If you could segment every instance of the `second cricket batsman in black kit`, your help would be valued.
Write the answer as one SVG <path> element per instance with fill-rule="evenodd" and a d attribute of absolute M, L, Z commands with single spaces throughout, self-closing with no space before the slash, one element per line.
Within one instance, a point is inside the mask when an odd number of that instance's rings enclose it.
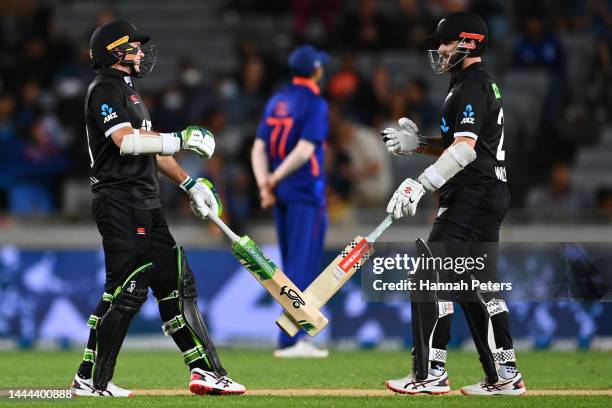
<path fill-rule="evenodd" d="M 115 364 L 131 320 L 145 301 L 150 287 L 158 303 L 164 334 L 173 338 L 190 370 L 189 389 L 196 394 L 243 394 L 246 387 L 231 380 L 222 366 L 197 305 L 197 297 L 195 281 L 181 246 L 177 245 L 169 231 L 159 197 L 158 172 L 175 181 L 189 195 L 194 213 L 204 219 L 211 212 L 220 215 L 222 206 L 213 186 L 207 179 L 192 180 L 171 156 L 180 150 L 189 150 L 207 159 L 214 153 L 215 143 L 213 135 L 207 130 L 198 126 L 189 126 L 184 130 L 171 133 L 152 132 L 150 117 L 142 99 L 132 83 L 133 79 L 149 74 L 156 61 L 156 49 L 148 43 L 149 37 L 141 34 L 132 24 L 124 21 L 114 21 L 99 27 L 90 39 L 90 54 L 96 77 L 89 87 L 85 102 L 86 131 L 91 169 L 90 178 L 93 194 L 92 211 L 103 242 L 106 271 L 104 294 L 88 321 L 90 332 L 87 347 L 71 388 L 72 394 L 80 396 L 106 396 L 125 397 L 134 395 L 131 391 L 119 387 L 112 382 Z"/>
<path fill-rule="evenodd" d="M 489 249 L 488 268 L 467 278 L 495 281 L 499 230 L 509 204 L 504 145 L 504 120 L 501 91 L 490 75 L 481 59 L 488 39 L 488 31 L 485 23 L 477 14 L 458 11 L 441 20 L 433 36 L 437 48 L 429 51 L 430 63 L 436 73 L 450 72 L 452 76 L 448 93 L 442 107 L 439 136 L 423 137 L 413 122 L 406 118 L 399 119 L 399 128 L 384 129 L 382 135 L 389 151 L 401 155 L 425 153 L 439 158 L 416 179 L 406 179 L 395 192 L 386 209 L 395 219 L 415 213 L 420 198 L 427 192 L 440 191 L 439 211 L 428 240 L 432 247 L 440 243 L 447 256 L 471 256 L 480 245 Z M 483 382 L 461 388 L 462 393 L 469 395 L 521 395 L 527 391 L 518 369 L 509 326 L 508 309 L 500 293 L 493 290 L 470 290 L 439 299 L 434 291 L 424 291 L 416 301 L 412 297 L 413 359 L 413 373 L 405 378 L 386 381 L 386 386 L 395 392 L 409 394 L 443 394 L 451 391 L 445 366 L 454 300 L 460 304 L 464 312 L 485 373 Z"/>

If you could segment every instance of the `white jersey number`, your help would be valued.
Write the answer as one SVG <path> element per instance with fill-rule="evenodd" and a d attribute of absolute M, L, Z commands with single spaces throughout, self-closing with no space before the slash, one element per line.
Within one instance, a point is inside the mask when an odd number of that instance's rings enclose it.
<path fill-rule="evenodd" d="M 503 150 L 504 137 L 503 120 L 504 120 L 503 115 L 503 108 L 500 108 L 499 115 L 498 114 L 497 124 L 502 126 L 502 131 L 500 140 L 499 144 L 497 148 L 496 159 L 499 161 L 505 161 L 505 150 Z"/>

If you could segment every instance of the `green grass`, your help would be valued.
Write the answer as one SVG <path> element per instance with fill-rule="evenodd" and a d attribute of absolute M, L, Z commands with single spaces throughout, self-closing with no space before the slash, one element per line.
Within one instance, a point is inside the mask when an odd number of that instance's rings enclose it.
<path fill-rule="evenodd" d="M 269 350 L 237 350 L 225 349 L 221 351 L 222 359 L 232 378 L 244 384 L 250 389 L 285 388 L 333 388 L 384 389 L 383 380 L 405 376 L 410 367 L 409 352 L 354 351 L 333 351 L 329 359 L 315 360 L 275 360 Z M 426 406 L 491 406 L 491 399 L 460 396 L 428 397 L 406 397 L 400 396 L 388 398 L 362 397 L 278 397 L 258 396 L 197 398 L 197 397 L 143 397 L 130 400 L 105 400 L 82 399 L 70 401 L 71 406 L 131 406 L 138 407 L 187 406 L 204 404 L 208 407 L 227 406 L 237 407 L 310 406 L 383 406 L 413 405 Z M 519 356 L 519 366 L 529 389 L 612 389 L 612 353 L 598 352 L 521 352 Z M 0 352 L 0 389 L 39 388 L 67 388 L 80 359 L 79 352 Z M 177 352 L 126 351 L 121 354 L 114 379 L 121 386 L 140 389 L 170 388 L 185 389 L 189 375 Z M 612 406 L 612 397 L 533 396 L 526 398 L 495 398 L 495 407 L 546 406 Z M 450 352 L 448 367 L 453 389 L 478 381 L 483 376 L 475 353 L 463 352 Z M 67 404 L 67 401 L 40 401 L 31 404 Z M 0 399 L 0 406 L 15 406 L 15 402 Z M 16 402 L 22 407 L 26 402 Z"/>
<path fill-rule="evenodd" d="M 489 397 L 439 396 L 432 397 L 428 396 L 415 397 L 405 396 L 395 396 L 382 398 L 366 397 L 271 397 L 251 396 L 229 397 L 181 397 L 147 397 L 127 399 L 79 399 L 56 401 L 24 401 L 0 403 L 0 407 L 47 406 L 84 407 L 134 407 L 159 408 L 172 407 L 212 407 L 261 408 L 281 407 L 285 408 L 296 407 L 395 407 L 433 407 L 437 408 L 456 407 L 496 408 L 547 407 L 559 408 L 564 407 L 610 407 L 610 397 L 562 397 L 558 396 L 536 397 L 494 397 L 494 401 Z"/>

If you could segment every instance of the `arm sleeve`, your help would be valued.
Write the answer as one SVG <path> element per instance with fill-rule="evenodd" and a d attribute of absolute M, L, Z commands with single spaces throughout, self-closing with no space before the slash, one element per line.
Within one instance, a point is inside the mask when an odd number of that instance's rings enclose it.
<path fill-rule="evenodd" d="M 311 142 L 316 145 L 322 144 L 326 139 L 328 131 L 328 104 L 323 99 L 319 99 L 311 105 L 304 118 L 304 123 L 300 137 L 300 138 Z"/>
<path fill-rule="evenodd" d="M 131 126 L 122 98 L 121 94 L 118 89 L 109 84 L 104 83 L 95 87 L 92 91 L 89 101 L 89 105 L 90 113 L 103 131 L 106 137 L 110 136 L 113 132 L 123 127 Z"/>
<path fill-rule="evenodd" d="M 481 84 L 477 83 L 466 83 L 461 89 L 457 97 L 456 105 L 457 115 L 455 119 L 455 129 L 454 138 L 461 137 L 469 137 L 477 140 L 479 136 L 484 123 L 487 110 L 488 100 L 488 95 Z"/>

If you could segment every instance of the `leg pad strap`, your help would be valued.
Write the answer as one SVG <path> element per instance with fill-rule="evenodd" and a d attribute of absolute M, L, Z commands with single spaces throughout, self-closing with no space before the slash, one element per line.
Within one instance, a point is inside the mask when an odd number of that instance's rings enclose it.
<path fill-rule="evenodd" d="M 182 315 L 178 315 L 170 320 L 162 324 L 162 329 L 166 337 L 167 336 L 171 336 L 179 330 L 185 327 L 186 323 L 184 318 Z"/>
<path fill-rule="evenodd" d="M 197 345 L 197 346 L 182 353 L 183 358 L 186 365 L 188 365 L 197 360 L 205 358 L 205 355 L 203 347 L 201 345 Z"/>

